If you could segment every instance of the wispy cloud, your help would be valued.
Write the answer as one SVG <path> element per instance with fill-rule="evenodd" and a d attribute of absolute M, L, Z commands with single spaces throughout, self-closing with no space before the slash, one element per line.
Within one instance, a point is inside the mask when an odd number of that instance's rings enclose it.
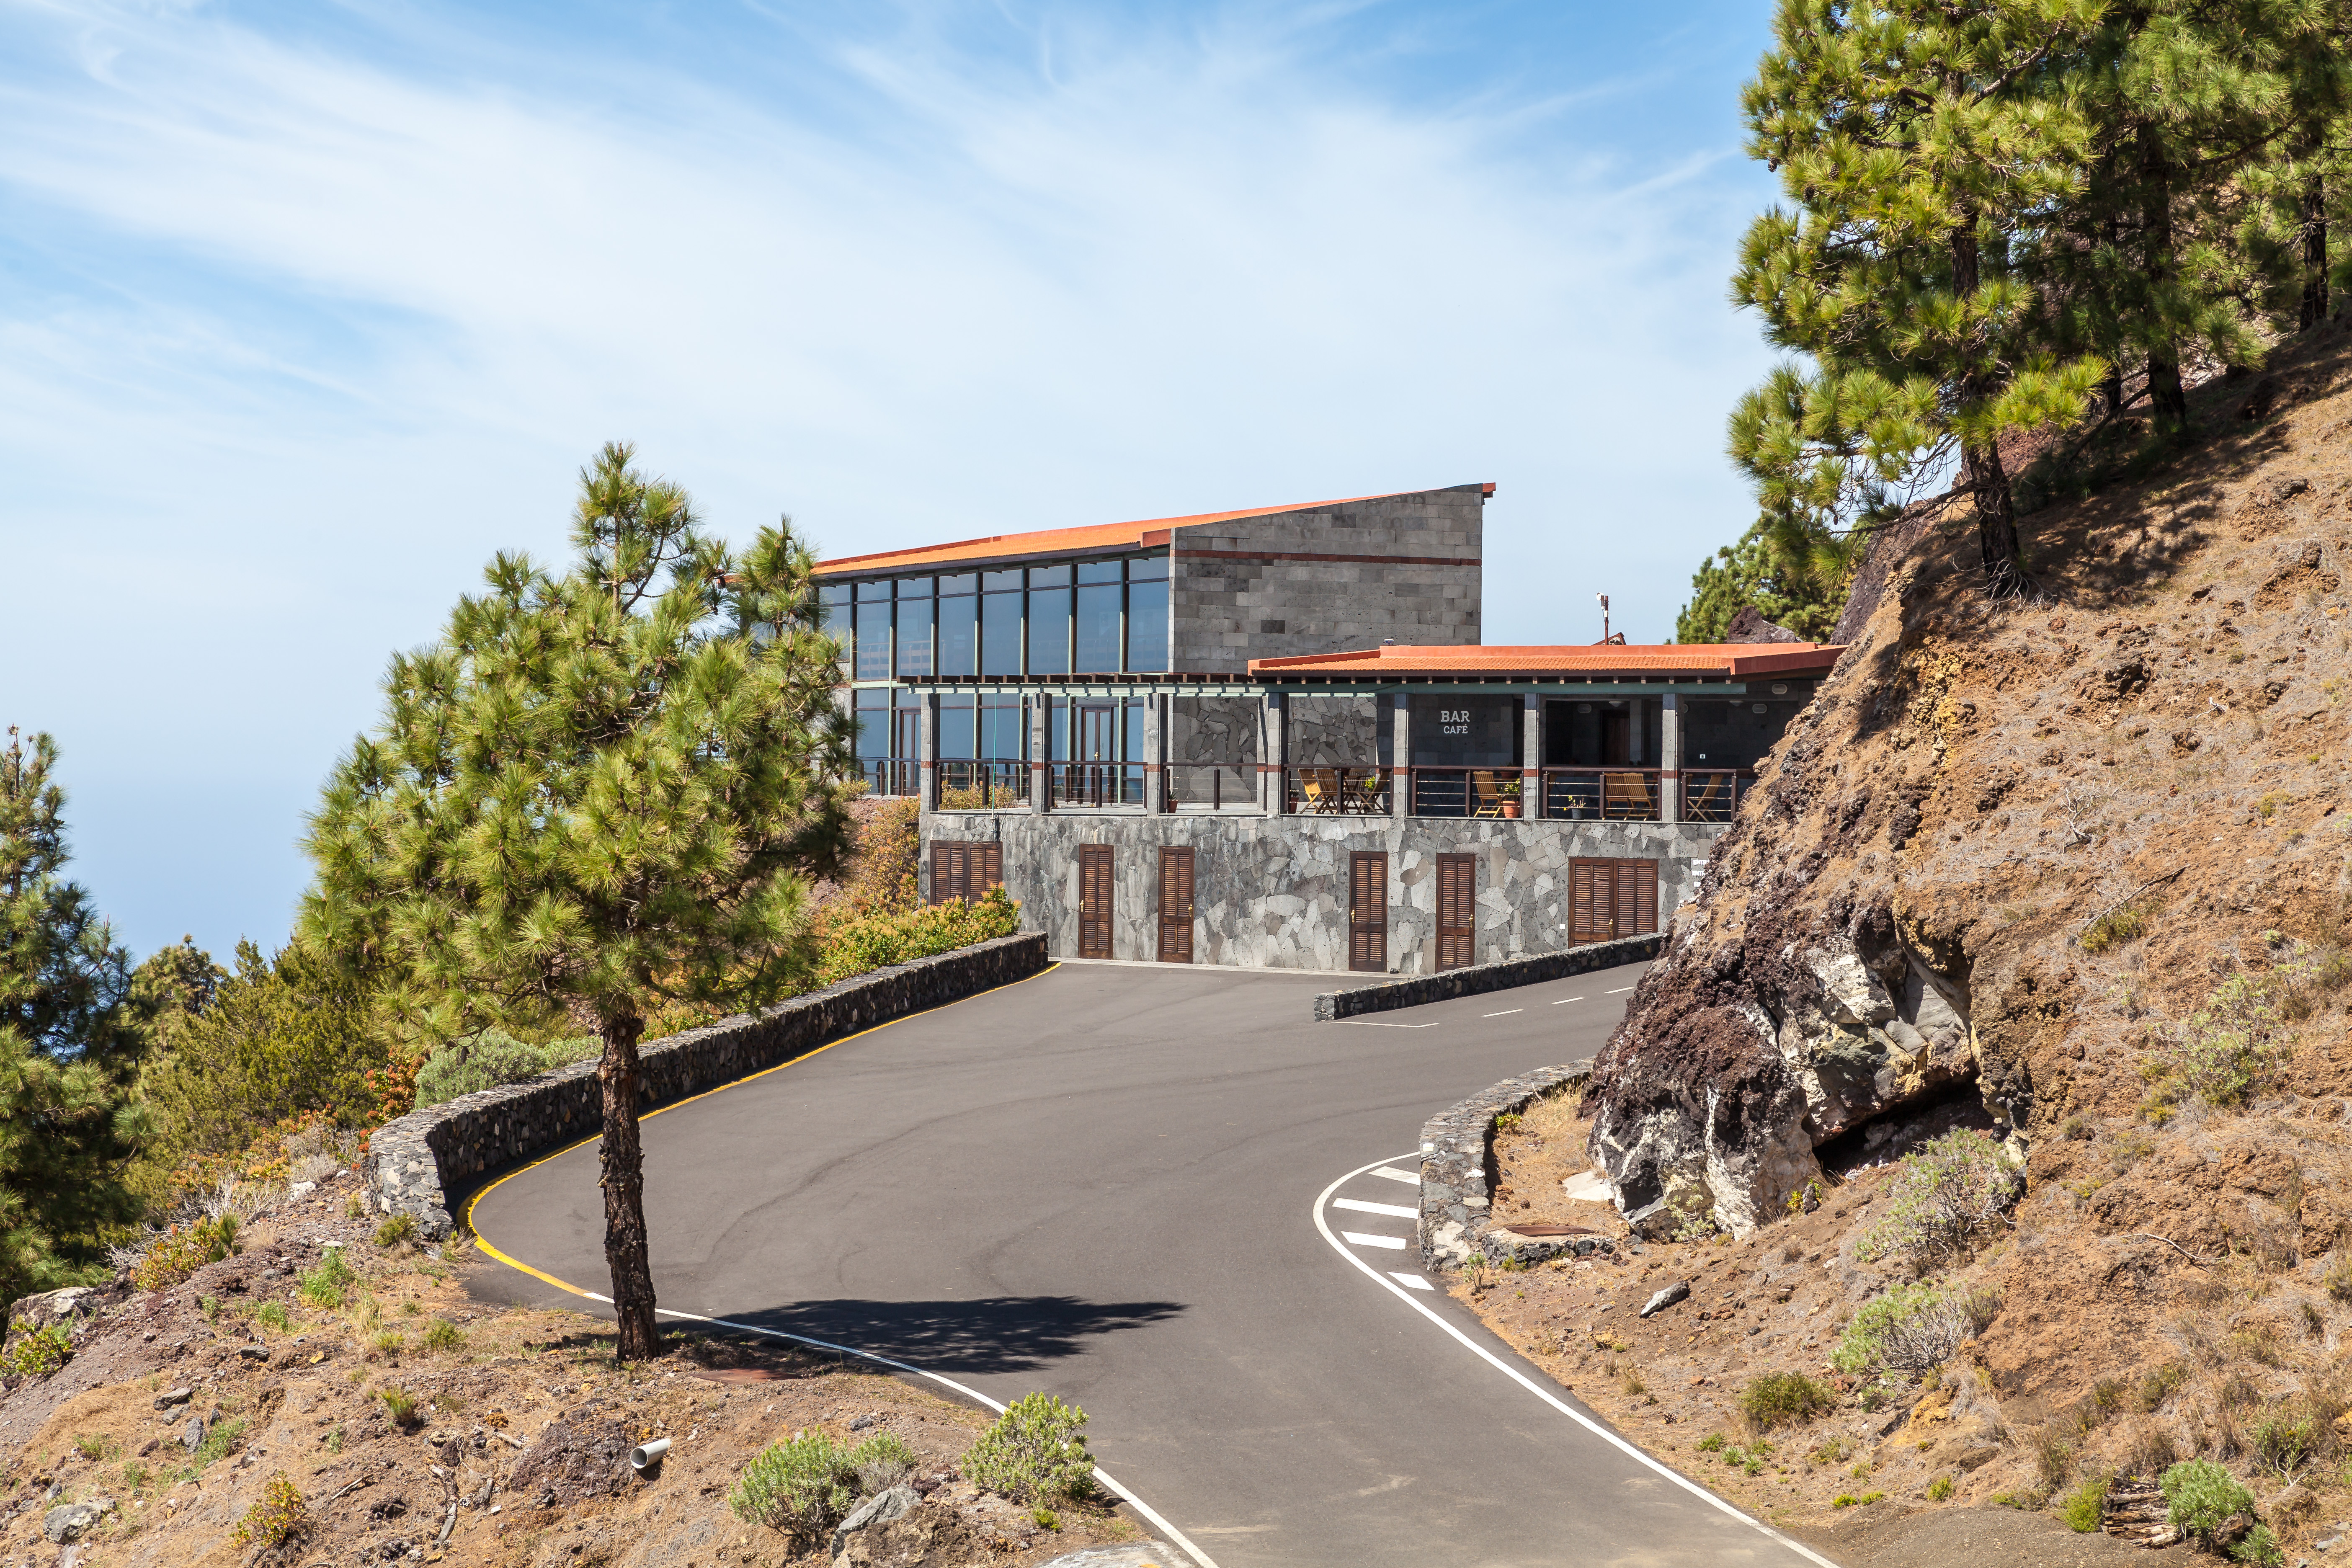
<path fill-rule="evenodd" d="M 90 595 L 41 595 L 0 633 L 0 700 L 66 743 L 86 868 L 143 944 L 196 929 L 276 934 L 299 880 L 296 820 L 338 746 L 373 713 L 373 679 L 388 648 L 423 639 L 493 547 L 558 548 L 571 469 L 600 438 L 629 435 L 735 532 L 785 510 L 837 552 L 982 531 L 1490 479 L 1490 637 L 1578 637 L 1597 588 L 1644 635 L 1664 635 L 1696 557 L 1739 522 L 1744 502 L 1717 456 L 1721 412 L 1762 355 L 1720 300 L 1728 244 L 1755 190 L 1726 137 L 1661 157 L 1584 134 L 1579 107 L 1655 93 L 1656 59 L 1633 56 L 1531 92 L 1499 76 L 1425 76 L 1410 94 L 1383 50 L 1413 52 L 1419 20 L 1369 8 L 1150 15 L 906 12 L 845 35 L 792 13 L 715 23 L 705 55 L 418 11 L 341 12 L 312 32 L 205 5 L 0 11 L 0 404 L 16 496 L 0 525 L 31 579 L 86 584 Z M 227 821 L 192 822 L 173 803 L 175 776 L 242 780 Z"/>

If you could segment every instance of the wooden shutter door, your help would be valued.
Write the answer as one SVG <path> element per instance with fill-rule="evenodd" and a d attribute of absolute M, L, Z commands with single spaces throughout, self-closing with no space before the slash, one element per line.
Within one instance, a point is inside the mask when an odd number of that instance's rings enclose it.
<path fill-rule="evenodd" d="M 1617 862 L 1615 920 L 1615 934 L 1624 936 L 1651 933 L 1657 930 L 1656 898 L 1657 861 L 1649 859 L 1624 859 Z"/>
<path fill-rule="evenodd" d="M 967 845 L 966 870 L 967 896 L 975 900 L 1003 883 L 1002 844 L 991 841 Z"/>
<path fill-rule="evenodd" d="M 1381 852 L 1354 852 L 1350 859 L 1349 937 L 1349 970 L 1386 973 L 1387 889 L 1387 856 Z"/>
<path fill-rule="evenodd" d="M 1618 934 L 1619 867 L 1626 862 L 1605 858 L 1572 859 L 1570 866 L 1571 918 L 1570 941 L 1574 944 L 1609 940 Z"/>
<path fill-rule="evenodd" d="M 1160 849 L 1158 959 L 1162 962 L 1191 963 L 1193 960 L 1194 884 L 1194 850 L 1190 847 L 1164 847 Z"/>
<path fill-rule="evenodd" d="M 1437 968 L 1442 971 L 1465 966 L 1475 963 L 1475 856 L 1465 854 L 1448 854 L 1437 856 Z"/>
<path fill-rule="evenodd" d="M 939 904 L 967 896 L 966 871 L 966 845 L 958 842 L 935 840 L 932 847 L 931 902 Z"/>
<path fill-rule="evenodd" d="M 1109 959 L 1112 954 L 1111 927 L 1113 893 L 1112 850 L 1108 845 L 1087 845 L 1079 848 L 1079 916 L 1078 957 L 1085 959 Z"/>

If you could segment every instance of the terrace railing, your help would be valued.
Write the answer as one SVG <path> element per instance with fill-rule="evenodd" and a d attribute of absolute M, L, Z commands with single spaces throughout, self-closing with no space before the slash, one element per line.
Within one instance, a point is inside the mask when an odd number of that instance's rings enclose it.
<path fill-rule="evenodd" d="M 870 795 L 911 796 L 920 794 L 920 764 L 919 760 L 910 758 L 863 759 L 859 764 Z"/>
<path fill-rule="evenodd" d="M 1542 769 L 1544 816 L 1550 819 L 1660 821 L 1661 777 L 1660 770 L 1620 767 L 1561 767 Z"/>
<path fill-rule="evenodd" d="M 1240 763 L 1171 763 L 1166 770 L 1167 802 L 1169 810 L 1256 810 L 1259 806 L 1257 771 L 1254 765 Z"/>
<path fill-rule="evenodd" d="M 938 810 L 984 810 L 1011 809 L 1025 805 L 1029 798 L 1029 765 L 1019 760 L 992 759 L 984 760 L 942 760 L 937 763 Z"/>
<path fill-rule="evenodd" d="M 1307 816 L 1389 816 L 1391 811 L 1391 775 L 1388 769 L 1376 765 L 1291 765 L 1283 770 L 1285 809 L 1286 814 Z"/>
<path fill-rule="evenodd" d="M 1048 765 L 1049 807 L 1104 809 L 1126 807 L 1140 808 L 1145 803 L 1143 764 L 1101 762 L 1061 762 Z"/>
<path fill-rule="evenodd" d="M 1414 816 L 1515 818 L 1522 815 L 1521 773 L 1517 767 L 1469 768 L 1417 766 L 1409 770 L 1412 810 Z"/>
<path fill-rule="evenodd" d="M 1756 782 L 1753 769 L 1720 769 L 1717 770 L 1685 770 L 1682 774 L 1682 819 L 1686 822 L 1727 823 L 1734 818 L 1740 802 Z"/>

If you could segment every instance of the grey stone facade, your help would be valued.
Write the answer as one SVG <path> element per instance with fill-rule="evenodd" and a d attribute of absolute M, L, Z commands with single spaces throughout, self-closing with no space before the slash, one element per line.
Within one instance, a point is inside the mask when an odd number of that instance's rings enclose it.
<path fill-rule="evenodd" d="M 1175 534 L 1171 566 L 1172 667 L 1179 671 L 1239 671 L 1250 659 L 1333 652 L 1376 646 L 1388 638 L 1407 646 L 1474 645 L 1481 641 L 1481 562 L 1484 487 L 1474 484 L 1185 526 Z"/>
<path fill-rule="evenodd" d="M 1374 761 L 1384 766 L 1391 763 L 1392 748 L 1387 726 L 1381 722 L 1381 699 L 1366 695 L 1336 696 L 1294 691 L 1283 697 L 1283 720 L 1288 763 L 1294 766 L 1362 766 Z"/>
<path fill-rule="evenodd" d="M 1194 848 L 1194 962 L 1251 967 L 1343 971 L 1349 968 L 1349 856 L 1360 850 L 1389 855 L 1389 973 L 1435 973 L 1435 856 L 1466 852 L 1479 857 L 1475 951 L 1481 963 L 1569 949 L 1568 864 L 1580 857 L 1657 859 L 1659 921 L 1690 896 L 1723 826 L 1630 822 L 1066 812 L 1045 814 L 935 812 L 924 817 L 925 845 L 940 839 L 1000 842 L 1005 885 L 1022 906 L 1024 929 L 1042 931 L 1054 955 L 1074 957 L 1077 949 L 1079 846 L 1113 846 L 1112 958 L 1150 960 L 1158 956 L 1158 847 L 1166 845 Z M 922 868 L 927 898 L 930 858 L 927 847 Z"/>
<path fill-rule="evenodd" d="M 900 1016 L 1034 974 L 1048 962 L 1045 944 L 1035 934 L 1022 934 L 885 969 L 802 996 L 757 1016 L 740 1016 L 641 1046 L 640 1110 L 647 1110 L 793 1059 L 833 1040 Z M 601 1092 L 593 1058 L 520 1083 L 481 1090 L 394 1121 L 372 1135 L 365 1170 L 369 1195 L 377 1213 L 411 1215 L 425 1239 L 443 1239 L 455 1226 L 450 1203 L 480 1175 L 595 1133 L 601 1127 Z"/>

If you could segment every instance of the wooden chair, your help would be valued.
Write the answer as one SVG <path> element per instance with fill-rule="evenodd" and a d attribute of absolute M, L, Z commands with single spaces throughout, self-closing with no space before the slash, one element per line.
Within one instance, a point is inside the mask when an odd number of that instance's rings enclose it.
<path fill-rule="evenodd" d="M 1699 782 L 1697 789 L 1685 794 L 1685 819 L 1695 822 L 1714 822 L 1728 820 L 1731 775 L 1720 773 L 1707 773 L 1695 775 Z"/>
<path fill-rule="evenodd" d="M 1331 786 L 1333 776 L 1332 770 L 1318 768 L 1305 768 L 1298 771 L 1301 814 L 1328 814 L 1338 808 L 1334 797 L 1338 791 Z"/>
<path fill-rule="evenodd" d="M 1469 815 L 1475 817 L 1500 817 L 1503 814 L 1502 797 L 1495 772 L 1479 770 L 1471 772 L 1472 808 Z"/>
<path fill-rule="evenodd" d="M 1645 776 L 1638 773 L 1610 773 L 1602 776 L 1603 817 L 1613 820 L 1653 820 L 1656 815 Z"/>

